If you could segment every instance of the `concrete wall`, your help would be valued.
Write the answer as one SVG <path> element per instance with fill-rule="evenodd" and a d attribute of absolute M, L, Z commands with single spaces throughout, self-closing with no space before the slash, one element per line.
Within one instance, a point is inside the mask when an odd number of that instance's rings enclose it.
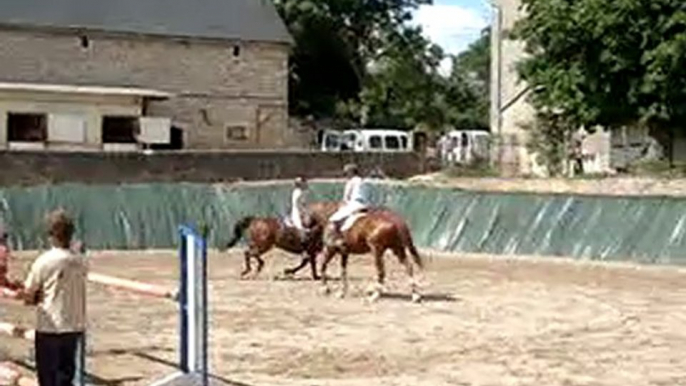
<path fill-rule="evenodd" d="M 500 33 L 491 48 L 494 61 L 491 82 L 500 83 L 492 85 L 492 91 L 499 90 L 500 112 L 500 117 L 499 127 L 492 127 L 492 132 L 500 134 L 500 157 L 502 172 L 507 175 L 529 174 L 536 168 L 532 156 L 526 148 L 527 134 L 523 127 L 531 123 L 535 112 L 526 99 L 527 84 L 519 79 L 515 64 L 524 57 L 524 46 L 521 42 L 510 40 L 505 37 L 507 33 L 524 14 L 519 8 L 520 0 L 496 0 L 500 15 Z"/>
<path fill-rule="evenodd" d="M 159 89 L 179 95 L 170 101 L 152 103 L 147 111 L 148 115 L 172 117 L 175 125 L 183 129 L 186 147 L 195 148 L 253 148 L 283 146 L 289 144 L 287 129 L 288 46 L 280 44 L 186 40 L 175 40 L 147 37 L 94 34 L 88 35 L 88 47 L 83 47 L 79 36 L 70 32 L 11 30 L 0 30 L 0 81 L 139 87 Z M 244 126 L 248 135 L 246 140 L 231 140 L 226 138 L 226 129 L 230 126 Z M 234 56 L 234 47 L 240 49 L 240 55 Z"/>
<path fill-rule="evenodd" d="M 140 153 L 100 153 L 86 152 L 74 153 L 52 152 L 14 152 L 0 151 L 0 186 L 48 184 L 54 183 L 77 182 L 98 184 L 108 183 L 181 182 L 199 182 L 210 183 L 243 180 L 288 179 L 301 175 L 313 178 L 339 177 L 345 163 L 356 161 L 366 173 L 379 166 L 389 177 L 402 178 L 420 174 L 422 167 L 420 156 L 414 153 L 394 154 L 365 153 L 343 154 L 311 152 L 163 152 L 147 155 Z"/>

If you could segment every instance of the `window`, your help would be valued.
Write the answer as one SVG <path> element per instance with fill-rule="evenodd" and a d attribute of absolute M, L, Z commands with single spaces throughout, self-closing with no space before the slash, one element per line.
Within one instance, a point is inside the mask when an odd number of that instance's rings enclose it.
<path fill-rule="evenodd" d="M 378 149 L 382 148 L 382 140 L 380 136 L 376 135 L 372 136 L 371 136 L 369 140 L 370 148 L 373 149 Z"/>
<path fill-rule="evenodd" d="M 338 150 L 340 146 L 340 139 L 338 135 L 329 133 L 325 135 L 325 141 L 324 145 L 326 150 Z"/>
<path fill-rule="evenodd" d="M 136 143 L 139 132 L 139 122 L 136 117 L 116 116 L 104 116 L 102 123 L 102 143 Z"/>
<path fill-rule="evenodd" d="M 397 136 L 386 136 L 385 139 L 385 145 L 386 149 L 394 150 L 398 150 L 400 147 L 400 142 Z"/>
<path fill-rule="evenodd" d="M 226 139 L 231 140 L 246 140 L 248 139 L 247 132 L 247 128 L 244 126 L 229 126 L 227 127 L 226 128 Z"/>
<path fill-rule="evenodd" d="M 87 119 L 85 116 L 74 114 L 50 114 L 48 117 L 48 141 L 51 143 L 82 143 L 86 141 L 87 123 Z"/>
<path fill-rule="evenodd" d="M 47 114 L 35 114 L 9 113 L 7 117 L 7 138 L 8 142 L 45 142 L 47 139 Z"/>
<path fill-rule="evenodd" d="M 401 145 L 402 149 L 408 149 L 408 138 L 406 136 L 402 136 L 400 137 L 401 141 Z"/>
<path fill-rule="evenodd" d="M 344 151 L 350 151 L 354 149 L 355 139 L 355 135 L 353 134 L 346 134 L 342 136 L 341 146 L 341 150 Z"/>

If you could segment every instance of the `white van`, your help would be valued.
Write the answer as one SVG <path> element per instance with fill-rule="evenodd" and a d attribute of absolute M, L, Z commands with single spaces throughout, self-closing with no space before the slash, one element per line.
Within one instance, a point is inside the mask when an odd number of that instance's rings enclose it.
<path fill-rule="evenodd" d="M 490 133 L 485 131 L 463 130 L 454 130 L 447 133 L 441 138 L 437 147 L 443 161 L 452 164 L 469 164 L 479 159 L 488 159 L 490 148 Z"/>
<path fill-rule="evenodd" d="M 373 129 L 361 129 L 357 130 L 334 131 L 332 130 L 324 131 L 320 142 L 322 151 L 331 152 L 345 151 L 360 152 L 409 152 L 413 151 L 413 141 L 411 132 L 407 132 L 399 130 Z"/>

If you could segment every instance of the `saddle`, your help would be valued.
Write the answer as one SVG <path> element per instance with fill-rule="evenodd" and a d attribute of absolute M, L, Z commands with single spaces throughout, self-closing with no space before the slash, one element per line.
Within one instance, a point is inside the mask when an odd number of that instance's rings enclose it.
<path fill-rule="evenodd" d="M 342 225 L 341 223 L 340 229 L 341 231 L 345 231 L 351 228 L 357 220 L 366 216 L 367 216 L 368 212 L 369 212 L 369 208 L 365 208 L 355 212 L 343 220 Z"/>

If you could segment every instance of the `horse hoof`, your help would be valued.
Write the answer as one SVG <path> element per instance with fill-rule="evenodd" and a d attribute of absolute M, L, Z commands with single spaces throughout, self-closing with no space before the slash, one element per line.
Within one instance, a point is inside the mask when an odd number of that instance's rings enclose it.
<path fill-rule="evenodd" d="M 383 286 L 376 283 L 372 284 L 371 284 L 367 287 L 366 292 L 370 296 L 376 293 L 377 293 L 381 294 L 384 290 Z"/>
<path fill-rule="evenodd" d="M 338 291 L 336 294 L 336 298 L 341 299 L 345 298 L 345 294 L 346 295 L 344 291 Z"/>
<path fill-rule="evenodd" d="M 411 297 L 411 301 L 414 303 L 418 303 L 421 302 L 422 298 L 422 296 L 418 293 L 412 293 Z"/>

